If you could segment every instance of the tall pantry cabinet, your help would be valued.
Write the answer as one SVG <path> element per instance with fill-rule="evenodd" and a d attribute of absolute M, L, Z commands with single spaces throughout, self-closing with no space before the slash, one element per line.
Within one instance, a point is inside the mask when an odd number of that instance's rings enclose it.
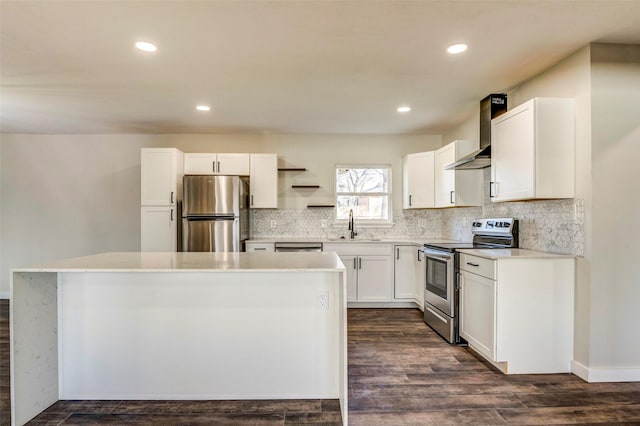
<path fill-rule="evenodd" d="M 180 219 L 179 202 L 182 198 L 183 152 L 174 148 L 142 148 L 141 153 L 141 251 L 178 251 L 178 222 Z"/>

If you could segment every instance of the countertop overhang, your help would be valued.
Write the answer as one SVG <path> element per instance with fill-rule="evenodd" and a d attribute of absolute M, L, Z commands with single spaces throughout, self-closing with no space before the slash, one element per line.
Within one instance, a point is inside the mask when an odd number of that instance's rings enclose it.
<path fill-rule="evenodd" d="M 462 249 L 456 250 L 461 253 L 472 255 L 493 260 L 502 259 L 530 259 L 575 258 L 575 256 L 567 254 L 561 254 L 537 251 L 525 249 L 509 248 L 503 249 Z"/>
<path fill-rule="evenodd" d="M 110 252 L 49 262 L 32 266 L 14 269 L 13 272 L 190 272 L 271 272 L 294 271 L 343 271 L 345 267 L 337 255 L 331 252 L 280 253 L 232 252 Z"/>

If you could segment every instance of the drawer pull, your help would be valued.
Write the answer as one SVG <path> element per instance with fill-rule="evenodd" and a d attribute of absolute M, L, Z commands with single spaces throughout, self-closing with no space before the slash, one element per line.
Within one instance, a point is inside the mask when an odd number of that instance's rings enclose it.
<path fill-rule="evenodd" d="M 474 263 L 470 262 L 467 262 L 466 264 L 471 266 L 478 267 L 479 267 L 479 264 Z"/>

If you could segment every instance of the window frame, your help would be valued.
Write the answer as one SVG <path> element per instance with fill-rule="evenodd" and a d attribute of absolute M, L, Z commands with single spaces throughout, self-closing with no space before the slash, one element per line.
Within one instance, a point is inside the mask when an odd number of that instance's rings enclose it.
<path fill-rule="evenodd" d="M 388 219 L 374 219 L 354 218 L 356 228 L 379 227 L 391 227 L 393 224 L 393 210 L 392 205 L 393 201 L 392 184 L 392 164 L 370 164 L 340 163 L 335 165 L 334 170 L 334 198 L 336 205 L 334 216 L 335 224 L 346 227 L 348 224 L 348 219 L 342 219 L 338 218 L 338 196 L 342 195 L 351 196 L 387 196 Z M 337 183 L 337 179 L 338 169 L 345 169 L 343 168 L 362 169 L 387 169 L 387 192 L 338 192 Z"/>

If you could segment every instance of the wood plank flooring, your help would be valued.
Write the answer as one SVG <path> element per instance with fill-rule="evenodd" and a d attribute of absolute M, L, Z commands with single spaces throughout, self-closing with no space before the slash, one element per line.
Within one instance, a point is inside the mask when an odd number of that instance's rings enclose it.
<path fill-rule="evenodd" d="M 640 383 L 614 383 L 588 384 L 571 374 L 506 376 L 480 360 L 468 349 L 448 345 L 422 322 L 421 312 L 416 309 L 350 309 L 349 314 L 349 425 L 440 425 L 475 424 L 479 425 L 522 424 L 640 424 Z M 264 424 L 340 424 L 339 403 L 334 400 L 294 400 L 290 401 L 59 401 L 30 423 L 35 425 L 118 424 L 159 425 Z M 9 425 L 9 358 L 8 303 L 2 299 L 0 308 L 0 425 Z"/>
<path fill-rule="evenodd" d="M 579 424 L 640 424 L 640 383 L 611 383 L 589 384 L 570 374 L 506 376 L 478 357 L 469 349 L 448 345 L 422 322 L 422 313 L 416 309 L 359 309 L 349 311 L 349 425 L 452 424 L 472 424 L 489 425 L 512 424 L 522 425 Z"/>

